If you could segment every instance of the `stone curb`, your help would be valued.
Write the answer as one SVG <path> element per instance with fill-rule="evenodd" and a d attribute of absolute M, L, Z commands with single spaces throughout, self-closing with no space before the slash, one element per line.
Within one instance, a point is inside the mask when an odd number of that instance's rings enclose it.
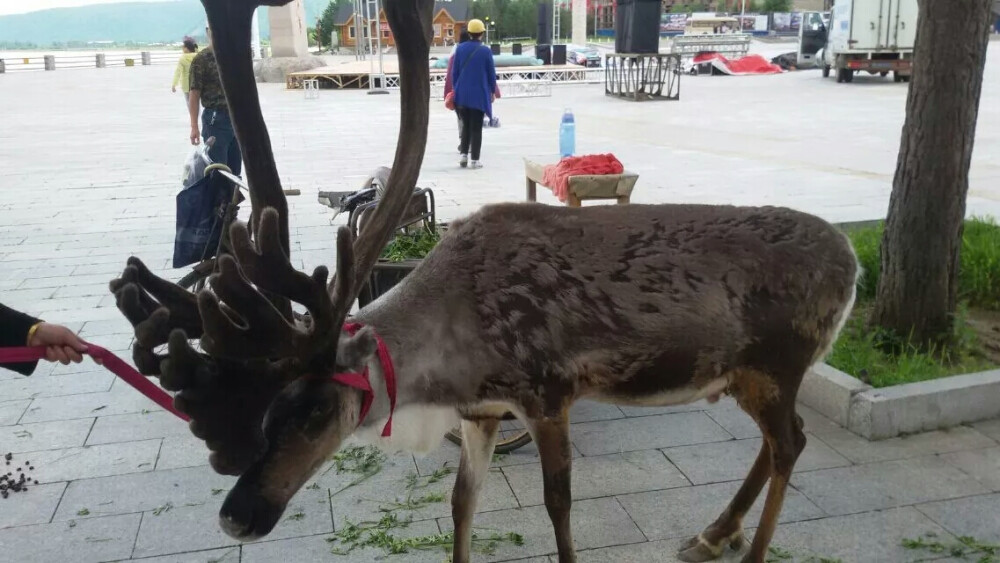
<path fill-rule="evenodd" d="M 886 439 L 905 434 L 935 430 L 1000 417 L 1000 370 L 992 370 L 876 389 L 845 373 L 822 363 L 813 367 L 806 375 L 800 388 L 798 399 L 853 432 L 870 440 Z"/>

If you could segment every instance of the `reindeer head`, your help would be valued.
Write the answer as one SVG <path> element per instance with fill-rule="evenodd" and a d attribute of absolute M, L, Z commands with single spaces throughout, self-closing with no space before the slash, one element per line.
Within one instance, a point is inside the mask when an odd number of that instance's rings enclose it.
<path fill-rule="evenodd" d="M 385 0 L 384 10 L 397 44 L 400 67 L 401 124 L 394 162 L 382 199 L 354 242 L 347 227 L 337 231 L 337 274 L 329 284 L 327 267 L 317 267 L 310 276 L 290 266 L 287 208 L 258 99 L 249 46 L 251 17 L 258 5 L 286 5 L 290 0 L 202 0 L 213 32 L 213 45 L 235 132 L 243 153 L 253 209 L 250 225 L 234 224 L 230 231 L 233 255 L 219 257 L 218 270 L 210 279 L 211 290 L 194 295 L 150 273 L 138 259 L 132 257 L 122 277 L 110 283 L 119 307 L 135 327 L 137 339 L 132 351 L 137 365 L 147 375 L 159 375 L 162 386 L 176 392 L 175 406 L 190 417 L 191 433 L 206 441 L 214 470 L 240 476 L 219 513 L 224 530 L 240 540 L 266 535 L 274 527 L 292 496 L 357 427 L 363 393 L 331 380 L 331 373 L 363 369 L 375 351 L 374 336 L 367 330 L 348 335 L 341 329 L 353 302 L 410 201 L 423 158 L 427 135 L 429 92 L 429 53 L 433 0 Z M 300 318 L 292 313 L 291 300 L 304 306 L 309 314 Z M 168 354 L 160 357 L 153 349 L 168 342 Z M 192 348 L 188 338 L 200 338 L 202 353 Z"/>

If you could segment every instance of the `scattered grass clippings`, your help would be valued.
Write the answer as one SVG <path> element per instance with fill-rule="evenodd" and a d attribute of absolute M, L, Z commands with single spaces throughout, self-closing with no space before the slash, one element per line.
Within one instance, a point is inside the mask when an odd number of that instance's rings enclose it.
<path fill-rule="evenodd" d="M 359 548 L 373 548 L 380 549 L 387 555 L 408 553 L 412 551 L 435 550 L 449 551 L 453 548 L 454 536 L 452 531 L 443 533 L 413 537 L 399 537 L 391 533 L 395 530 L 407 528 L 412 522 L 411 518 L 400 519 L 393 513 L 385 513 L 379 521 L 355 523 L 346 520 L 342 529 L 326 540 L 332 544 L 331 553 L 338 555 L 346 555 Z M 473 532 L 472 537 L 472 549 L 476 552 L 489 555 L 494 553 L 501 543 L 508 543 L 518 546 L 525 544 L 522 535 L 515 533 L 491 533 L 485 537 Z"/>
<path fill-rule="evenodd" d="M 99 543 L 108 542 L 113 540 L 113 538 L 106 538 L 90 537 L 86 537 L 85 540 L 86 542 L 95 543 Z"/>
<path fill-rule="evenodd" d="M 1000 544 L 987 543 L 970 536 L 961 536 L 955 541 L 941 541 L 936 534 L 928 533 L 917 539 L 904 538 L 900 544 L 906 549 L 925 552 L 929 557 L 925 560 L 937 559 L 939 555 L 944 555 L 978 563 L 1000 563 Z"/>
<path fill-rule="evenodd" d="M 72 520 L 68 521 L 68 526 L 69 528 L 73 528 L 77 526 L 77 522 L 75 520 Z"/>
<path fill-rule="evenodd" d="M 396 501 L 379 507 L 379 512 L 393 512 L 399 510 L 415 511 L 431 504 L 442 502 L 446 499 L 444 493 L 431 493 L 414 499 L 410 494 L 403 502 Z"/>
<path fill-rule="evenodd" d="M 453 532 L 415 537 L 398 537 L 392 532 L 409 527 L 413 520 L 412 514 L 400 515 L 402 511 L 411 512 L 432 504 L 444 502 L 447 496 L 440 492 L 431 492 L 416 496 L 417 492 L 443 480 L 454 471 L 445 465 L 425 477 L 411 473 L 405 478 L 406 498 L 379 506 L 382 517 L 377 521 L 352 522 L 348 520 L 335 534 L 325 540 L 331 544 L 331 554 L 346 555 L 359 548 L 374 548 L 382 550 L 386 555 L 407 553 L 411 551 L 434 550 L 450 551 L 454 543 Z M 484 536 L 473 532 L 472 545 L 474 551 L 485 554 L 492 554 L 503 542 L 519 546 L 524 544 L 523 536 L 514 532 L 502 533 L 492 532 Z"/>
<path fill-rule="evenodd" d="M 156 508 L 152 511 L 153 516 L 158 516 L 162 514 L 171 510 L 175 506 L 170 502 L 168 502 L 163 505 Z"/>
<path fill-rule="evenodd" d="M 375 475 L 381 471 L 387 459 L 386 454 L 374 446 L 350 446 L 335 454 L 332 459 L 334 463 L 332 469 L 336 470 L 337 474 L 350 473 L 360 475 L 355 480 L 333 493 L 334 496 L 347 489 L 357 485 Z"/>
<path fill-rule="evenodd" d="M 300 521 L 306 518 L 306 514 L 301 510 L 299 510 L 285 518 L 286 520 L 293 521 Z"/>
<path fill-rule="evenodd" d="M 211 492 L 212 496 L 216 496 L 226 491 L 222 488 L 213 488 Z"/>
<path fill-rule="evenodd" d="M 509 454 L 503 453 L 494 453 L 492 456 L 491 463 L 494 464 L 498 463 L 504 460 L 509 457 Z"/>
<path fill-rule="evenodd" d="M 307 490 L 319 490 L 320 488 L 319 484 L 318 483 L 314 483 L 306 487 Z"/>
<path fill-rule="evenodd" d="M 33 437 L 32 433 L 26 430 L 22 430 L 14 432 L 14 437 L 19 438 L 31 438 Z"/>
<path fill-rule="evenodd" d="M 76 512 L 77 516 L 86 516 L 90 514 L 90 512 L 88 508 L 83 508 L 79 510 Z"/>

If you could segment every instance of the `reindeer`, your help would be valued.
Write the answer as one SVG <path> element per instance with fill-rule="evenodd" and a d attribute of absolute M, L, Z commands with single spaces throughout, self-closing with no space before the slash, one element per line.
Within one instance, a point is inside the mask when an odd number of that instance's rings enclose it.
<path fill-rule="evenodd" d="M 219 69 L 247 169 L 253 207 L 250 224 L 231 227 L 233 254 L 221 257 L 208 289 L 195 295 L 154 275 L 134 256 L 111 287 L 119 307 L 135 328 L 134 361 L 175 395 L 175 406 L 191 417 L 190 432 L 206 442 L 215 471 L 240 477 L 220 509 L 220 526 L 235 539 L 252 540 L 270 533 L 291 498 L 349 436 L 419 453 L 434 448 L 448 429 L 460 421 L 464 441 L 452 499 L 455 562 L 469 562 L 473 514 L 489 466 L 501 415 L 510 410 L 525 422 L 539 448 L 545 504 L 554 528 L 560 563 L 576 561 L 571 529 L 569 408 L 581 397 L 624 405 L 674 405 L 729 393 L 760 427 L 764 442 L 744 484 L 716 521 L 680 549 L 681 560 L 702 562 L 719 556 L 726 547 L 744 548 L 743 518 L 770 479 L 764 510 L 745 561 L 762 563 L 775 528 L 793 467 L 806 441 L 794 401 L 804 373 L 830 349 L 853 304 L 858 265 L 847 237 L 819 218 L 787 209 L 692 205 L 643 205 L 567 208 L 528 203 L 491 205 L 456 223 L 422 264 L 390 293 L 348 317 L 354 300 L 407 205 L 419 172 L 427 138 L 432 0 L 388 0 L 384 8 L 398 46 L 402 113 L 395 159 L 383 198 L 355 241 L 347 228 L 338 231 L 335 278 L 322 266 L 307 275 L 290 266 L 287 211 L 253 81 L 249 44 L 251 11 L 261 4 L 283 4 L 289 0 L 203 0 L 214 35 Z M 309 315 L 292 314 L 291 300 L 304 306 Z"/>

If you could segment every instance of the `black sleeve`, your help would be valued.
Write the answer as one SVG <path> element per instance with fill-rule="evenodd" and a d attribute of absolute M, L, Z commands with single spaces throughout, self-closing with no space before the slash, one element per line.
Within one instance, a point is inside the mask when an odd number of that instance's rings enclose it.
<path fill-rule="evenodd" d="M 0 304 L 0 347 L 26 347 L 28 330 L 40 320 Z M 29 375 L 36 369 L 37 362 L 10 364 L 0 364 L 0 367 L 6 368 L 25 375 Z"/>

